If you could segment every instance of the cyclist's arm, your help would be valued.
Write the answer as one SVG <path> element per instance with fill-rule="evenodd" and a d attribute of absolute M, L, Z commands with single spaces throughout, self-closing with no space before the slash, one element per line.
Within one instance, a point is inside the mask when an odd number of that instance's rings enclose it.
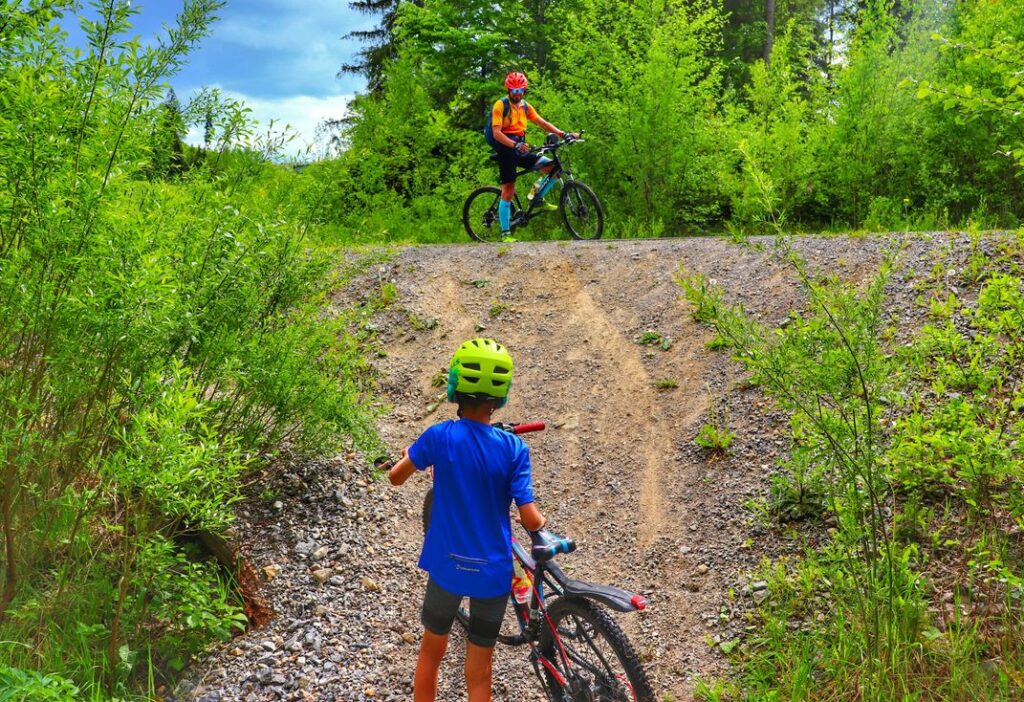
<path fill-rule="evenodd" d="M 403 450 L 403 456 L 390 470 L 388 474 L 388 478 L 391 484 L 395 486 L 400 486 L 418 469 L 409 457 L 408 449 Z"/>
<path fill-rule="evenodd" d="M 553 133 L 559 136 L 560 138 L 565 136 L 565 132 L 559 129 L 549 122 L 543 119 L 540 115 L 533 111 L 530 120 L 548 133 Z"/>
<path fill-rule="evenodd" d="M 500 131 L 500 128 L 493 131 L 495 140 L 503 145 L 513 149 L 517 147 L 517 143 L 512 139 Z"/>
<path fill-rule="evenodd" d="M 537 507 L 535 502 L 531 502 L 518 507 L 520 522 L 528 531 L 536 531 L 542 528 L 546 522 L 546 518 L 542 515 Z"/>

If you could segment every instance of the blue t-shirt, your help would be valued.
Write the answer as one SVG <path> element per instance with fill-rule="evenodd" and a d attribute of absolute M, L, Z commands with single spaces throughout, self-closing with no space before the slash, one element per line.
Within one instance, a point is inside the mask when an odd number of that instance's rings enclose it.
<path fill-rule="evenodd" d="M 528 449 L 519 437 L 486 424 L 466 419 L 444 421 L 427 429 L 409 449 L 409 457 L 419 470 L 434 466 L 434 498 L 431 519 L 419 563 L 443 589 L 456 594 L 473 597 L 497 597 L 510 592 L 513 573 L 509 511 L 512 500 L 519 506 L 534 502 L 531 481 L 531 466 Z"/>

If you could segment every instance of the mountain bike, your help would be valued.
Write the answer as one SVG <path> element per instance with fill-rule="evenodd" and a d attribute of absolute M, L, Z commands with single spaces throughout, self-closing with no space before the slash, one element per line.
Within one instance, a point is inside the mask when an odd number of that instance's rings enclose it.
<path fill-rule="evenodd" d="M 618 612 L 644 611 L 647 603 L 642 595 L 611 586 L 594 584 L 568 577 L 553 560 L 556 555 L 576 551 L 576 542 L 545 530 L 530 533 L 529 551 L 513 535 L 511 547 L 515 565 L 511 603 L 514 620 L 507 616 L 497 640 L 502 645 L 526 648 L 528 660 L 549 702 L 654 702 L 655 697 L 641 661 L 625 634 L 607 612 L 606 607 Z M 497 428 L 517 435 L 545 429 L 542 421 L 523 424 L 495 423 Z M 429 529 L 433 492 L 432 487 L 423 499 L 423 532 Z M 470 613 L 464 604 L 457 612 L 456 622 L 468 631 Z M 378 466 L 386 470 L 390 463 L 382 462 Z"/>
<path fill-rule="evenodd" d="M 579 240 L 599 239 L 603 233 L 604 219 L 603 209 L 597 196 L 590 187 L 574 178 L 560 150 L 565 147 L 583 142 L 583 138 L 573 138 L 570 134 L 560 139 L 555 135 L 550 135 L 544 145 L 531 149 L 531 152 L 549 156 L 554 164 L 549 177 L 554 177 L 562 188 L 557 205 L 564 225 L 572 237 Z M 463 223 L 469 236 L 475 240 L 486 243 L 500 241 L 502 237 L 498 216 L 498 204 L 500 200 L 500 188 L 495 186 L 483 186 L 475 190 L 467 197 L 463 209 Z M 528 200 L 528 207 L 524 209 L 517 192 L 513 198 L 510 222 L 510 231 L 526 226 L 532 218 L 548 213 L 545 207 L 540 206 L 541 198 L 537 197 Z M 520 177 L 537 169 L 522 169 L 517 172 L 517 183 Z M 492 154 L 491 159 L 496 160 L 498 154 Z"/>

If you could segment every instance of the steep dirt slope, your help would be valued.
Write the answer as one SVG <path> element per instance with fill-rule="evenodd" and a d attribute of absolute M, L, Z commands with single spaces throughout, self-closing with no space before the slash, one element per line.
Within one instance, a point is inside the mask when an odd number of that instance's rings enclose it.
<path fill-rule="evenodd" d="M 398 309 L 384 326 L 388 356 L 379 363 L 385 395 L 395 406 L 379 427 L 392 446 L 406 445 L 427 425 L 453 414 L 449 404 L 427 413 L 440 392 L 431 384 L 459 341 L 479 335 L 493 336 L 512 348 L 518 365 L 512 396 L 503 418 L 547 421 L 550 430 L 530 437 L 537 495 L 558 529 L 578 539 L 579 552 L 563 559 L 575 575 L 643 591 L 651 604 L 647 613 L 618 619 L 650 662 L 658 692 L 687 697 L 693 673 L 712 673 L 722 661 L 708 646 L 737 622 L 721 610 L 727 589 L 764 553 L 754 545 L 746 499 L 763 494 L 775 454 L 784 448 L 771 422 L 757 407 L 762 401 L 757 392 L 733 392 L 738 372 L 723 355 L 705 348 L 710 332 L 693 322 L 676 280 L 681 270 L 704 273 L 721 284 L 750 311 L 770 321 L 802 305 L 795 283 L 779 264 L 720 239 L 405 249 L 383 274 L 398 286 Z M 830 239 L 801 241 L 805 255 L 855 282 L 876 268 L 881 242 Z M 729 456 L 713 456 L 692 443 L 711 408 L 724 414 L 738 435 Z M 672 340 L 668 345 L 638 343 L 648 331 Z M 419 497 L 426 488 L 426 480 L 406 489 Z M 404 534 L 414 550 L 420 535 L 413 530 Z M 679 387 L 658 390 L 658 380 L 673 380 Z M 500 650 L 499 677 L 508 657 Z"/>
<path fill-rule="evenodd" d="M 651 605 L 645 613 L 616 616 L 647 664 L 660 699 L 690 700 L 695 678 L 728 672 L 717 643 L 741 636 L 755 598 L 745 584 L 760 559 L 780 553 L 784 540 L 757 520 L 750 501 L 765 497 L 777 458 L 787 453 L 786 425 L 726 354 L 706 348 L 711 332 L 693 322 L 676 280 L 681 270 L 702 273 L 724 287 L 728 297 L 770 325 L 806 305 L 791 271 L 769 256 L 718 238 L 406 248 L 336 295 L 339 306 L 386 291 L 392 302 L 371 321 L 383 356 L 374 359 L 384 409 L 377 427 L 395 454 L 432 423 L 454 415 L 434 383 L 462 339 L 490 335 L 511 347 L 517 363 L 512 397 L 500 419 L 546 421 L 549 431 L 529 436 L 537 497 L 555 529 L 576 539 L 580 550 L 559 560 L 573 576 L 642 591 Z M 269 624 L 224 645 L 194 669 L 171 698 L 216 702 L 227 700 L 407 700 L 415 661 L 424 575 L 415 567 L 421 543 L 420 504 L 429 482 L 421 475 L 395 491 L 353 453 L 311 462 L 280 462 L 251 484 L 250 498 L 238 507 L 245 554 L 268 575 L 263 593 L 278 614 Z M 813 266 L 857 285 L 874 273 L 893 238 L 802 238 L 794 245 Z M 540 700 L 523 651 L 497 648 L 494 698 L 500 702 Z M 946 239 L 908 238 L 902 259 L 909 272 L 930 270 L 933 258 L 947 256 Z M 737 434 L 727 454 L 715 455 L 695 445 L 694 438 L 711 411 Z M 463 641 L 456 632 L 442 676 L 440 700 L 465 700 L 461 668 Z M 902 335 L 915 328 L 914 286 L 902 272 L 889 283 L 889 304 L 900 311 Z M 640 344 L 648 332 L 672 343 Z"/>

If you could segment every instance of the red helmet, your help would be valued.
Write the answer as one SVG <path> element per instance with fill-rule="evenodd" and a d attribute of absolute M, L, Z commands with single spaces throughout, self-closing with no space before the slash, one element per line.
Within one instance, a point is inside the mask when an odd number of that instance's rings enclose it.
<path fill-rule="evenodd" d="M 528 85 L 528 81 L 525 75 L 520 72 L 509 72 L 505 79 L 505 87 L 508 89 L 526 89 Z"/>

